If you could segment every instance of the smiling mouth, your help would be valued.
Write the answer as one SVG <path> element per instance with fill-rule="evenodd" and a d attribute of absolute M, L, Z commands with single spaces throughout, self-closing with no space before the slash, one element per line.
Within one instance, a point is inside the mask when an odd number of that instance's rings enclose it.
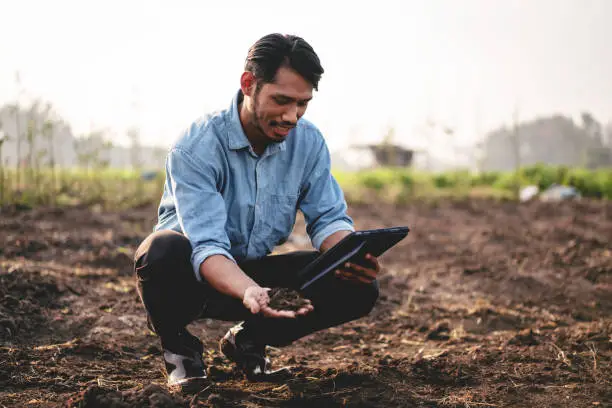
<path fill-rule="evenodd" d="M 274 127 L 274 133 L 281 136 L 287 136 L 289 132 L 294 128 L 292 127 L 291 127 L 278 126 Z"/>

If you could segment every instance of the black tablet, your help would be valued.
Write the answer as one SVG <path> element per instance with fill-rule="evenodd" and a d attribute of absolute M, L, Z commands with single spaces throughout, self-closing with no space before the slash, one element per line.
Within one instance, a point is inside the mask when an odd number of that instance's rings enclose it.
<path fill-rule="evenodd" d="M 298 273 L 301 284 L 300 290 L 303 290 L 327 274 L 336 270 L 342 264 L 349 261 L 358 264 L 365 259 L 365 254 L 369 253 L 376 257 L 378 257 L 406 237 L 409 231 L 407 226 L 389 228 L 355 231 L 347 236 L 327 251 L 320 255 L 314 260 L 307 265 Z"/>

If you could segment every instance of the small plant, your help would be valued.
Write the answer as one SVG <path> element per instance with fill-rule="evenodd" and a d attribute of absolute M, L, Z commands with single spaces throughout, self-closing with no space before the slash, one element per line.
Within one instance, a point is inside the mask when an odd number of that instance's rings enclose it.
<path fill-rule="evenodd" d="M 5 200 L 5 188 L 6 190 L 5 181 L 5 167 L 2 162 L 2 156 L 3 158 L 2 152 L 4 143 L 9 140 L 9 136 L 2 130 L 2 124 L 0 121 L 0 206 Z"/>
<path fill-rule="evenodd" d="M 355 173 L 334 171 L 334 175 L 349 197 L 369 197 L 371 201 L 382 200 L 389 196 L 388 192 L 399 191 L 399 202 L 408 202 L 410 198 L 425 197 L 466 197 L 471 195 L 496 197 L 514 196 L 517 186 L 536 185 L 543 191 L 555 183 L 575 187 L 584 197 L 596 197 L 612 199 L 612 169 L 593 170 L 555 166 L 537 165 L 522 168 L 518 171 L 492 172 L 473 174 L 463 170 L 439 173 L 422 173 L 406 168 L 383 168 L 371 170 L 363 170 Z"/>
<path fill-rule="evenodd" d="M 14 135 L 16 142 L 16 157 L 15 161 L 16 177 L 16 184 L 18 189 L 21 184 L 21 143 L 22 139 L 21 134 L 21 122 L 20 118 L 21 114 L 21 109 L 19 103 L 14 104 L 9 106 L 9 110 L 13 113 L 15 118 L 15 122 L 16 134 Z"/>
<path fill-rule="evenodd" d="M 54 122 L 51 120 L 46 120 L 43 125 L 42 131 L 43 135 L 47 141 L 47 155 L 49 159 L 48 163 L 49 169 L 51 176 L 51 180 L 49 193 L 49 197 L 51 204 L 55 204 L 55 195 L 57 189 L 56 166 L 54 150 Z"/>

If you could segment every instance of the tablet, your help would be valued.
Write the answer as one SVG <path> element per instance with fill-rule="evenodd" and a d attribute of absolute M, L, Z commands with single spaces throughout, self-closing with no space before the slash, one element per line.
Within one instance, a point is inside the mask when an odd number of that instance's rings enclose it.
<path fill-rule="evenodd" d="M 365 254 L 369 253 L 376 257 L 378 257 L 405 238 L 410 230 L 407 226 L 378 229 L 355 231 L 347 236 L 327 251 L 320 255 L 302 269 L 298 274 L 301 283 L 300 290 L 304 290 L 309 286 L 329 273 L 335 271 L 341 265 L 346 262 L 350 261 L 358 264 L 364 260 Z"/>

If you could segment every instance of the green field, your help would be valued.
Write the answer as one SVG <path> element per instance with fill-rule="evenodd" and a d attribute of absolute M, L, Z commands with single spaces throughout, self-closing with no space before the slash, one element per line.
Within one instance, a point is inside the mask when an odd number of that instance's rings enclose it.
<path fill-rule="evenodd" d="M 391 201 L 398 204 L 416 198 L 455 197 L 467 197 L 482 196 L 515 199 L 518 188 L 529 185 L 536 185 L 543 191 L 555 183 L 574 187 L 585 197 L 595 197 L 612 199 L 612 169 L 589 170 L 585 169 L 537 165 L 523 168 L 518 172 L 490 172 L 474 173 L 467 171 L 461 171 L 438 173 L 429 173 L 417 172 L 407 169 L 394 169 L 388 168 L 351 173 L 343 172 L 334 172 L 339 184 L 344 188 L 349 199 L 360 201 L 381 200 Z"/>
<path fill-rule="evenodd" d="M 471 197 L 480 196 L 513 199 L 519 187 L 533 184 L 545 189 L 554 183 L 576 187 L 584 197 L 612 198 L 612 169 L 589 170 L 577 168 L 558 167 L 538 165 L 524 168 L 519 172 L 497 172 L 473 173 L 466 171 L 435 173 L 418 172 L 408 169 L 386 168 L 356 172 L 334 171 L 334 175 L 346 194 L 348 201 L 368 203 L 381 200 L 400 204 L 414 199 L 456 197 Z M 164 180 L 164 173 L 158 173 L 155 177 L 145 180 L 135 171 L 105 169 L 95 170 L 58 170 L 42 169 L 21 171 L 18 178 L 15 169 L 4 169 L 0 174 L 0 204 L 29 206 L 50 205 L 99 205 L 105 208 L 126 208 L 150 204 L 159 200 Z"/>

